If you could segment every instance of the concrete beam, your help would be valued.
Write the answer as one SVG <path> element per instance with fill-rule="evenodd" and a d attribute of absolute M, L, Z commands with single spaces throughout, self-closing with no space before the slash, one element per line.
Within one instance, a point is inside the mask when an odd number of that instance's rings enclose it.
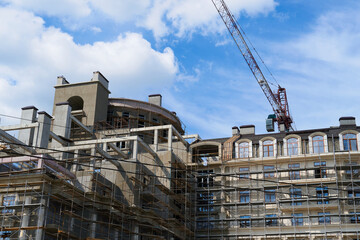
<path fill-rule="evenodd" d="M 71 115 L 70 114 L 70 119 L 80 127 L 84 130 L 92 135 L 93 135 L 93 132 L 83 124 L 77 119 L 73 116 Z"/>
<path fill-rule="evenodd" d="M 120 148 L 116 147 L 115 144 L 111 143 L 108 143 L 108 146 L 120 155 L 121 157 L 126 158 L 127 158 L 127 155 L 122 152 Z"/>
<path fill-rule="evenodd" d="M 67 145 L 67 142 L 65 141 L 57 135 L 55 133 L 51 132 L 50 133 L 50 138 L 54 139 L 55 140 L 62 145 L 65 146 Z"/>
<path fill-rule="evenodd" d="M 30 128 L 34 128 L 39 126 L 39 123 L 35 122 L 37 123 L 21 124 L 23 125 L 17 124 L 19 125 L 14 125 L 4 126 L 0 127 L 1 130 L 8 131 L 18 130 Z"/>
<path fill-rule="evenodd" d="M 120 142 L 129 141 L 133 141 L 138 139 L 138 137 L 136 136 L 132 136 L 128 137 L 124 137 L 110 138 L 99 139 L 89 140 L 73 142 L 75 146 L 84 145 L 94 144 L 109 143 Z"/>
<path fill-rule="evenodd" d="M 33 148 L 29 147 L 23 142 L 14 137 L 7 133 L 3 130 L 0 129 L 0 139 L 3 139 L 8 144 L 16 148 L 20 148 L 32 154 L 35 154 L 36 152 Z M 15 151 L 17 150 L 15 149 L 14 149 Z M 18 152 L 21 153 L 23 152 Z"/>
<path fill-rule="evenodd" d="M 100 148 L 98 147 L 96 147 L 96 151 L 103 157 L 110 162 L 115 166 L 118 168 L 122 167 L 121 166 L 119 162 L 115 160 L 114 161 L 114 156 L 112 156 Z"/>

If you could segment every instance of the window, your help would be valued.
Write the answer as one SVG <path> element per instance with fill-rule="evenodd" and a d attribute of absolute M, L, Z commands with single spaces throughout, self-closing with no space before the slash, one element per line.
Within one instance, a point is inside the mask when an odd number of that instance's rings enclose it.
<path fill-rule="evenodd" d="M 199 192 L 197 201 L 198 205 L 198 211 L 201 212 L 210 212 L 214 211 L 214 206 L 213 208 L 214 200 L 213 201 L 214 196 L 213 193 L 200 193 Z"/>
<path fill-rule="evenodd" d="M 319 218 L 318 219 L 318 223 L 321 225 L 326 224 L 330 224 L 331 222 L 330 212 L 319 212 L 318 214 Z"/>
<path fill-rule="evenodd" d="M 145 123 L 144 119 L 145 121 L 145 116 L 141 114 L 138 115 L 139 118 L 138 123 L 138 127 L 140 128 L 145 127 Z"/>
<path fill-rule="evenodd" d="M 302 192 L 301 188 L 290 188 L 290 196 L 292 200 L 292 201 L 291 205 L 302 205 L 302 202 L 299 202 L 295 200 L 297 199 L 301 199 L 302 197 Z"/>
<path fill-rule="evenodd" d="M 352 189 L 348 190 L 348 198 L 352 198 L 348 200 L 348 204 L 351 204 L 360 205 L 360 189 Z"/>
<path fill-rule="evenodd" d="M 350 212 L 351 216 L 352 215 L 350 219 L 350 222 L 353 223 L 360 223 L 360 212 Z"/>
<path fill-rule="evenodd" d="M 289 172 L 289 179 L 292 180 L 296 180 L 301 178 L 300 175 L 300 171 L 298 170 L 292 170 L 290 171 Z M 293 169 L 300 168 L 300 164 L 298 163 L 292 163 L 294 164 L 289 164 L 288 167 L 289 169 Z"/>
<path fill-rule="evenodd" d="M 329 204 L 329 200 L 328 200 L 329 198 L 328 187 L 316 187 L 316 195 L 318 199 L 317 204 Z"/>
<path fill-rule="evenodd" d="M 343 140 L 344 150 L 353 151 L 357 151 L 357 139 L 355 134 L 347 134 L 343 135 Z"/>
<path fill-rule="evenodd" d="M 292 226 L 303 226 L 303 214 L 301 213 L 296 213 L 292 214 Z"/>
<path fill-rule="evenodd" d="M 240 220 L 239 223 L 240 221 L 240 226 L 241 228 L 245 228 L 250 227 L 251 223 L 250 224 L 251 219 L 250 221 L 250 216 L 240 216 Z"/>
<path fill-rule="evenodd" d="M 275 168 L 274 165 L 267 165 L 269 166 L 264 166 L 264 178 L 273 178 L 275 177 L 275 173 L 274 172 Z"/>
<path fill-rule="evenodd" d="M 287 141 L 287 148 L 288 154 L 289 156 L 298 155 L 298 139 L 296 138 L 289 138 Z"/>
<path fill-rule="evenodd" d="M 263 142 L 263 156 L 265 157 L 269 157 L 274 156 L 274 145 L 272 140 L 267 140 Z"/>
<path fill-rule="evenodd" d="M 240 202 L 243 203 L 249 203 L 250 201 L 250 191 L 248 190 L 246 191 L 240 191 L 239 194 Z"/>
<path fill-rule="evenodd" d="M 277 226 L 278 224 L 278 220 L 276 214 L 272 214 L 270 215 L 266 215 L 265 224 L 267 226 Z"/>
<path fill-rule="evenodd" d="M 265 198 L 265 202 L 269 203 L 272 202 L 270 203 L 276 202 L 276 194 L 275 189 L 267 189 L 269 190 L 265 190 L 264 194 Z"/>
<path fill-rule="evenodd" d="M 197 218 L 197 228 L 200 229 L 212 229 L 214 228 L 214 224 L 213 219 L 214 221 L 214 217 L 209 217 L 211 218 L 205 217 L 199 217 L 201 218 Z"/>
<path fill-rule="evenodd" d="M 320 153 L 324 153 L 325 151 L 324 141 L 324 137 L 319 135 L 318 136 L 314 136 L 312 139 L 313 147 L 313 152 L 318 154 Z"/>
<path fill-rule="evenodd" d="M 322 167 L 326 167 L 326 161 L 322 161 L 320 162 L 314 162 L 314 167 L 318 167 L 319 168 L 315 169 L 315 178 L 325 178 L 327 177 L 327 173 L 326 168 L 320 168 Z"/>
<path fill-rule="evenodd" d="M 213 185 L 213 176 L 210 175 L 213 174 L 213 170 L 204 170 L 202 171 L 198 171 L 198 175 L 197 180 L 198 187 L 212 187 Z"/>
<path fill-rule="evenodd" d="M 0 231 L 0 240 L 10 240 L 11 238 L 10 239 L 12 232 L 13 231 Z"/>
<path fill-rule="evenodd" d="M 249 143 L 247 142 L 243 142 L 239 144 L 239 158 L 248 158 L 249 156 Z"/>
<path fill-rule="evenodd" d="M 249 174 L 248 171 L 249 173 L 249 168 L 247 167 L 240 167 L 239 169 L 240 173 L 239 176 L 240 180 L 243 179 L 247 179 L 249 178 Z"/>
<path fill-rule="evenodd" d="M 5 207 L 2 211 L 4 213 L 13 213 L 14 211 L 14 209 L 10 209 L 6 207 L 8 206 L 12 206 L 15 205 L 15 201 L 16 197 L 15 195 L 10 195 L 12 196 L 5 196 L 3 197 L 2 206 L 6 206 Z"/>

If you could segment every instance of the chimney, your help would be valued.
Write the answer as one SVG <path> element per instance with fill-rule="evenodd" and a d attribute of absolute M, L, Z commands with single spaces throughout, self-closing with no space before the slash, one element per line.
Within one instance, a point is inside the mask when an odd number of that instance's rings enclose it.
<path fill-rule="evenodd" d="M 244 125 L 240 126 L 240 134 L 243 135 L 255 134 L 255 125 Z"/>
<path fill-rule="evenodd" d="M 240 133 L 239 128 L 235 126 L 233 127 L 232 128 L 232 134 L 233 136 L 241 134 Z"/>
<path fill-rule="evenodd" d="M 153 94 L 148 96 L 149 102 L 150 103 L 155 105 L 162 106 L 162 98 L 161 94 Z"/>
<path fill-rule="evenodd" d="M 339 118 L 340 126 L 347 126 L 352 125 L 352 126 L 356 125 L 356 121 L 355 117 L 347 116 L 349 117 L 343 117 Z"/>

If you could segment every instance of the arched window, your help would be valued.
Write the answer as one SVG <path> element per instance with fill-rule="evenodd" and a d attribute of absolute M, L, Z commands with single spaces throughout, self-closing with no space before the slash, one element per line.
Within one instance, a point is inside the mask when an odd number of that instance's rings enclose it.
<path fill-rule="evenodd" d="M 287 141 L 287 151 L 289 156 L 296 155 L 298 155 L 298 146 L 299 148 L 298 139 L 296 138 L 289 138 Z"/>
<path fill-rule="evenodd" d="M 313 153 L 318 153 L 316 154 L 323 153 L 324 153 L 325 150 L 324 145 L 324 137 L 319 135 L 312 137 L 313 149 Z"/>
<path fill-rule="evenodd" d="M 343 136 L 343 142 L 344 150 L 353 151 L 357 151 L 357 138 L 355 134 L 349 133 L 344 135 Z"/>
<path fill-rule="evenodd" d="M 82 110 L 83 108 L 84 102 L 82 98 L 78 96 L 73 96 L 68 99 L 69 104 L 74 112 L 74 110 Z"/>
<path fill-rule="evenodd" d="M 249 156 L 249 143 L 247 142 L 241 142 L 239 145 L 239 158 L 248 158 Z"/>
<path fill-rule="evenodd" d="M 263 157 L 270 157 L 274 156 L 274 145 L 272 140 L 267 140 L 263 142 Z"/>

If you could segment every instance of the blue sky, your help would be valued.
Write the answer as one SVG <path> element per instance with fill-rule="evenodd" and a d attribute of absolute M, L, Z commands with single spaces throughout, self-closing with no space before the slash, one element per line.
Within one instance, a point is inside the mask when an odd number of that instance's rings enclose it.
<path fill-rule="evenodd" d="M 64 75 L 71 83 L 90 80 L 93 71 L 101 71 L 110 81 L 111 97 L 133 98 L 146 101 L 149 94 L 161 93 L 165 107 L 177 113 L 184 123 L 188 134 L 199 133 L 202 138 L 209 138 L 230 136 L 232 127 L 247 124 L 255 124 L 257 133 L 265 133 L 265 119 L 271 112 L 270 106 L 228 33 L 210 0 L 99 0 L 0 0 L 0 103 L 0 114 L 20 116 L 20 107 L 32 105 L 51 113 L 56 76 Z M 356 0 L 339 1 L 335 0 L 227 0 L 228 5 L 252 42 L 280 84 L 287 89 L 290 108 L 298 130 L 338 125 L 338 119 L 342 116 L 354 116 L 360 119 L 360 106 L 358 98 L 360 90 L 360 3 Z M 2 116 L 0 124 L 11 124 L 14 120 Z"/>

